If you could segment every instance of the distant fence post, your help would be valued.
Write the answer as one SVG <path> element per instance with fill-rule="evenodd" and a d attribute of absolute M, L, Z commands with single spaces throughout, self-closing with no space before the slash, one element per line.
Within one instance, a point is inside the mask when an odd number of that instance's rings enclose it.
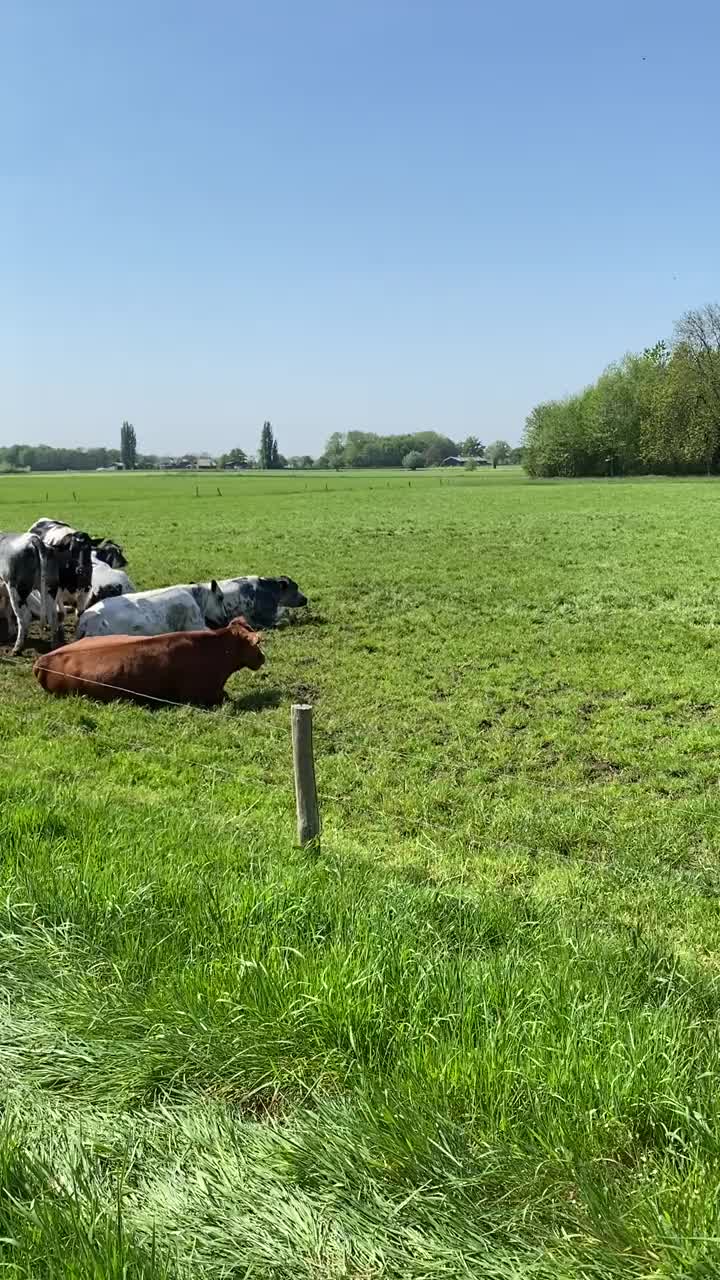
<path fill-rule="evenodd" d="M 195 489 L 195 496 L 198 497 L 199 497 L 199 488 L 196 484 Z"/>
<path fill-rule="evenodd" d="M 291 708 L 291 720 L 298 842 L 303 847 L 307 847 L 318 839 L 320 832 L 313 749 L 312 706 L 304 704 L 293 704 Z"/>
<path fill-rule="evenodd" d="M 73 499 L 76 503 L 77 499 L 77 496 L 74 490 L 73 491 Z"/>

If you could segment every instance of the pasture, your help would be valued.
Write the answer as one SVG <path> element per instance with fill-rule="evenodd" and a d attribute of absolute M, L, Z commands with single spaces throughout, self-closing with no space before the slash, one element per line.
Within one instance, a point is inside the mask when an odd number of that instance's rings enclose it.
<path fill-rule="evenodd" d="M 718 692 L 720 484 L 702 480 L 530 483 L 513 471 L 469 475 L 189 476 L 71 476 L 0 478 L 0 527 L 22 529 L 45 514 L 120 540 L 140 587 L 249 572 L 291 574 L 312 601 L 304 623 L 266 636 L 267 666 L 230 681 L 231 701 L 216 712 L 49 699 L 31 677 L 32 653 L 0 661 L 1 1009 L 0 1259 L 9 1276 L 150 1280 L 472 1280 L 704 1277 L 720 1275 L 720 696 Z M 325 832 L 319 854 L 295 849 L 288 706 L 305 698 L 315 704 L 317 769 Z"/>

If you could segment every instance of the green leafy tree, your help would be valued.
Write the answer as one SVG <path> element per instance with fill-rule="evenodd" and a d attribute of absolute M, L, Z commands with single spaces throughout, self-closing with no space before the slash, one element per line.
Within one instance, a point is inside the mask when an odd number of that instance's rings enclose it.
<path fill-rule="evenodd" d="M 483 453 L 484 448 L 478 438 L 472 435 L 467 437 L 460 446 L 460 455 L 466 457 L 481 457 Z"/>
<path fill-rule="evenodd" d="M 324 455 L 327 466 L 336 470 L 342 469 L 346 464 L 345 454 L 346 444 L 346 438 L 341 432 L 334 432 L 330 437 L 327 443 Z"/>
<path fill-rule="evenodd" d="M 505 465 L 509 462 L 511 453 L 511 447 L 506 441 L 498 440 L 487 446 L 485 452 L 486 456 L 491 463 L 494 469 L 501 465 Z"/>
<path fill-rule="evenodd" d="M 425 463 L 425 455 L 421 452 L 417 450 L 411 450 L 402 458 L 402 465 L 404 469 L 414 471 L 424 467 Z"/>
<path fill-rule="evenodd" d="M 130 471 L 135 469 L 137 462 L 137 446 L 136 433 L 133 425 L 126 420 L 122 424 L 121 432 L 120 451 L 122 463 L 125 470 Z"/>
<path fill-rule="evenodd" d="M 608 367 L 593 385 L 578 394 L 536 406 L 527 420 L 523 445 L 523 464 L 532 476 L 632 474 L 650 470 L 665 473 L 713 471 L 720 469 L 720 306 L 712 304 L 686 314 L 677 325 L 671 346 L 661 341 Z"/>
<path fill-rule="evenodd" d="M 425 461 L 427 466 L 436 466 L 443 462 L 446 458 L 457 454 L 458 448 L 457 444 L 448 437 L 441 436 L 434 433 L 428 433 L 436 437 L 428 443 L 425 453 Z M 419 440 L 420 436 L 415 437 Z"/>

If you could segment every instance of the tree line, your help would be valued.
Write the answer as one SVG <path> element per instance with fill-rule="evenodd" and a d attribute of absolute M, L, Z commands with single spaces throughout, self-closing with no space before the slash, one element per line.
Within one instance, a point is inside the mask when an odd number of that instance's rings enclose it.
<path fill-rule="evenodd" d="M 720 469 L 720 305 L 711 304 L 688 312 L 676 324 L 671 342 L 660 341 L 640 354 L 630 354 L 606 369 L 596 382 L 578 394 L 536 405 L 526 421 L 523 464 L 531 476 L 578 476 L 655 473 L 673 474 L 714 473 Z"/>
<path fill-rule="evenodd" d="M 336 432 L 331 435 L 322 454 L 315 464 L 319 467 L 332 469 L 393 467 L 404 466 L 414 470 L 420 467 L 438 465 L 449 457 L 460 456 L 471 459 L 486 460 L 497 466 L 520 460 L 517 452 L 507 442 L 500 440 L 485 447 L 476 436 L 470 436 L 460 443 L 447 436 L 432 430 L 412 433 L 382 435 L 374 433 L 352 430 L 345 433 Z"/>
<path fill-rule="evenodd" d="M 58 448 L 43 444 L 35 445 L 14 444 L 6 447 L 0 447 L 0 471 L 32 470 L 41 472 L 70 470 L 74 471 L 95 470 L 100 467 L 112 468 L 121 462 L 120 450 L 102 447 L 90 448 Z"/>
<path fill-rule="evenodd" d="M 287 457 L 280 453 L 278 442 L 270 421 L 264 421 L 256 459 L 239 447 L 230 450 L 218 458 L 219 467 L 250 469 L 328 469 L 398 467 L 403 466 L 412 470 L 439 464 L 450 456 L 461 456 L 469 460 L 485 460 L 495 466 L 521 462 L 523 453 L 500 439 L 485 447 L 475 435 L 458 442 L 436 431 L 383 435 L 355 430 L 331 435 L 322 454 L 317 459 L 308 454 Z M 88 471 L 103 468 L 121 467 L 126 470 L 151 469 L 166 466 L 182 468 L 195 466 L 196 455 L 186 454 L 170 460 L 138 452 L 135 427 L 127 420 L 122 423 L 119 448 L 59 448 L 42 444 L 36 446 L 19 444 L 0 448 L 0 471 Z"/>
<path fill-rule="evenodd" d="M 262 469 L 327 469 L 403 467 L 414 470 L 427 466 L 438 465 L 450 456 L 462 456 L 469 459 L 485 459 L 494 466 L 521 461 L 521 452 L 500 439 L 485 447 L 476 436 L 469 436 L 459 444 L 447 436 L 432 430 L 412 433 L 383 435 L 355 430 L 332 433 L 322 454 L 315 459 L 306 454 L 287 458 L 279 452 L 278 444 L 270 421 L 263 423 L 256 464 Z M 238 449 L 220 459 L 221 465 L 253 466 L 252 462 Z"/>

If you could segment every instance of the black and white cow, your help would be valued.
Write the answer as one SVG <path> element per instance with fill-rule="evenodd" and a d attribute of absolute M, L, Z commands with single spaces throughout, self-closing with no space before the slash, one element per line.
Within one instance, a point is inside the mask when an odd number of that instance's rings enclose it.
<path fill-rule="evenodd" d="M 136 587 L 124 570 L 128 562 L 120 545 L 111 539 L 98 537 L 90 537 L 91 551 L 91 586 L 84 607 L 89 607 L 104 599 L 134 592 Z M 71 527 L 54 520 L 43 518 L 31 528 L 40 535 L 58 537 L 57 530 L 63 530 L 65 536 Z M 29 599 L 30 608 L 36 617 L 40 617 L 40 602 L 38 592 L 33 592 Z M 77 594 L 68 590 L 63 593 L 62 605 L 77 607 Z"/>
<path fill-rule="evenodd" d="M 214 579 L 210 583 L 183 584 L 104 599 L 85 610 L 78 623 L 77 638 L 113 635 L 159 635 L 177 631 L 194 631 L 223 628 L 228 621 L 222 592 Z"/>
<path fill-rule="evenodd" d="M 32 591 L 38 591 L 41 619 L 49 628 L 53 645 L 57 646 L 61 640 L 56 598 L 59 585 L 59 566 L 55 551 L 45 546 L 37 535 L 26 533 L 1 533 L 0 538 L 0 609 L 6 614 L 9 626 L 11 614 L 16 622 L 17 634 L 12 654 L 19 654 L 25 646 L 31 615 L 28 599 Z"/>
<path fill-rule="evenodd" d="M 104 599 L 137 592 L 136 587 L 123 568 L 112 566 L 98 556 L 97 550 L 93 549 L 92 556 L 92 569 L 91 594 L 87 604 L 87 609 Z"/>
<path fill-rule="evenodd" d="M 255 630 L 278 627 L 287 621 L 287 610 L 304 607 L 308 604 L 308 599 L 300 590 L 296 582 L 285 576 L 270 578 L 255 576 L 248 576 L 222 580 L 219 585 L 224 597 L 228 620 L 242 615 Z"/>
<path fill-rule="evenodd" d="M 59 556 L 59 565 L 61 601 L 59 607 L 61 621 L 66 606 L 75 607 L 78 617 L 93 599 L 100 599 L 107 594 L 120 594 L 121 590 L 100 590 L 109 586 L 107 570 L 122 570 L 127 563 L 121 547 L 111 539 L 95 538 L 60 521 L 42 517 L 31 526 L 30 532 L 39 536 L 47 547 L 52 547 Z M 36 595 L 32 597 L 31 606 L 36 613 L 40 606 Z"/>
<path fill-rule="evenodd" d="M 125 568 L 128 562 L 120 545 L 110 539 L 105 538 L 91 537 L 91 544 L 93 551 L 93 560 L 98 560 L 114 570 L 121 570 Z"/>

